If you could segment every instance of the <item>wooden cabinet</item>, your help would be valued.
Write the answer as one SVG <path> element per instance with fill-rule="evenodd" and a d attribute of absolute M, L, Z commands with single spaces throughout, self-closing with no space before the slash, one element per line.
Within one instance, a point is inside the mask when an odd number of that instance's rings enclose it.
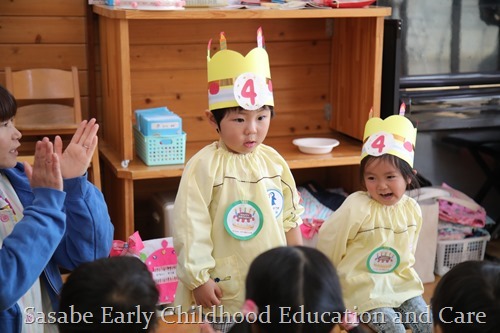
<path fill-rule="evenodd" d="M 180 11 L 146 11 L 122 10 L 104 6 L 93 6 L 99 17 L 103 113 L 100 149 L 104 162 L 103 182 L 111 216 L 116 228 L 115 238 L 123 239 L 135 231 L 134 216 L 134 200 L 139 182 L 149 184 L 178 179 L 182 173 L 183 165 L 147 167 L 135 154 L 133 132 L 134 110 L 148 107 L 167 106 L 183 118 L 183 128 L 187 133 L 186 162 L 197 150 L 218 137 L 204 119 L 204 111 L 207 107 L 206 57 L 208 40 L 213 38 L 211 54 L 217 51 L 219 31 L 224 31 L 230 48 L 245 54 L 255 46 L 257 28 L 262 26 L 269 56 L 274 89 L 276 115 L 265 143 L 277 149 L 288 162 L 292 170 L 358 165 L 364 124 L 372 107 L 375 115 L 380 115 L 381 73 L 384 17 L 390 15 L 390 8 L 376 7 L 349 9 L 302 10 L 248 10 L 188 9 Z M 335 137 L 342 143 L 332 153 L 324 155 L 307 155 L 300 153 L 292 143 L 293 138 L 306 136 Z"/>

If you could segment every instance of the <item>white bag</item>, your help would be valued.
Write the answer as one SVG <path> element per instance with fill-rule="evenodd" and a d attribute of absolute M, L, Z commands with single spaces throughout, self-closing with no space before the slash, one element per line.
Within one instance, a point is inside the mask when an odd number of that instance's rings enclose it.
<path fill-rule="evenodd" d="M 427 283 L 434 282 L 435 278 L 434 271 L 435 261 L 437 248 L 439 209 L 438 198 L 443 197 L 449 197 L 450 193 L 439 187 L 423 187 L 421 188 L 407 192 L 407 194 L 418 202 L 421 208 L 423 221 L 417 245 L 415 256 L 415 262 L 414 267 L 423 283 Z"/>

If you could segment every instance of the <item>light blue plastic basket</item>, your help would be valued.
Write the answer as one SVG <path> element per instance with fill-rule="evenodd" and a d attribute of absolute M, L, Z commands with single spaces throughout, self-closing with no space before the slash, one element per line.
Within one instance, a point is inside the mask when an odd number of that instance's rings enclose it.
<path fill-rule="evenodd" d="M 177 135 L 155 136 L 144 136 L 134 125 L 134 132 L 136 153 L 146 165 L 151 166 L 160 165 L 183 164 L 185 160 L 186 132 Z"/>

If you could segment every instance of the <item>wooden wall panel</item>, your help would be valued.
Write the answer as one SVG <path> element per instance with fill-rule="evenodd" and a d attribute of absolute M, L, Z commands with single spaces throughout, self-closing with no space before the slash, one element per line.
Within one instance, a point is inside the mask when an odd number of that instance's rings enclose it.
<path fill-rule="evenodd" d="M 45 0 L 41 1 L 29 0 L 4 0 L 0 2 L 0 15 L 5 16 L 84 16 L 88 0 Z"/>
<path fill-rule="evenodd" d="M 202 113 L 208 106 L 208 98 L 206 92 L 179 92 L 166 90 L 152 93 L 153 92 L 144 91 L 133 95 L 132 104 L 135 109 L 140 109 L 165 106 L 178 114 L 182 117 L 189 116 L 195 116 Z M 324 110 L 327 105 L 327 100 L 326 96 L 328 93 L 326 86 L 317 89 L 287 90 L 277 90 L 274 95 L 275 101 L 275 108 L 277 113 L 284 113 L 293 112 L 298 113 L 302 112 Z"/>
<path fill-rule="evenodd" d="M 256 32 L 258 27 L 262 25 L 265 40 L 269 42 L 266 47 L 269 53 L 275 98 L 276 116 L 268 136 L 280 136 L 294 134 L 312 135 L 330 132 L 326 115 L 322 110 L 330 108 L 326 105 L 329 100 L 331 45 L 331 20 L 305 20 L 276 20 L 259 22 L 230 20 L 222 22 L 204 21 L 202 25 L 195 22 L 175 21 L 130 21 L 130 49 L 132 104 L 133 110 L 153 107 L 166 106 L 181 116 L 189 141 L 201 141 L 218 138 L 206 121 L 204 113 L 208 106 L 206 83 L 206 57 L 208 40 L 212 37 L 211 56 L 219 50 L 219 30 L 224 30 L 229 48 L 243 54 L 247 53 L 256 46 Z"/>
<path fill-rule="evenodd" d="M 7 44 L 85 44 L 85 17 L 30 17 L 8 16 L 0 16 L 0 44 Z"/>
<path fill-rule="evenodd" d="M 207 63 L 206 58 L 207 50 L 204 45 L 197 45 L 191 44 L 187 45 L 177 44 L 163 44 L 159 45 L 143 45 L 131 47 L 130 55 L 132 71 L 147 70 L 176 69 L 203 69 L 205 72 Z M 301 64 L 329 64 L 327 57 L 330 53 L 330 41 L 319 41 L 315 42 L 305 41 L 297 41 L 295 42 L 282 42 L 271 44 L 267 47 L 270 60 L 271 70 L 278 66 L 294 65 Z M 246 54 L 252 49 L 256 47 L 255 43 L 234 43 L 231 45 L 233 50 Z M 213 50 L 211 55 L 216 54 Z"/>
<path fill-rule="evenodd" d="M 177 20 L 168 22 L 164 20 L 144 20 L 130 21 L 130 45 L 158 45 L 164 43 L 166 39 L 172 44 L 192 44 L 201 45 L 205 50 L 209 40 L 212 39 L 212 45 L 218 47 L 219 32 L 224 31 L 229 48 L 233 49 L 233 43 L 240 42 L 255 43 L 256 32 L 259 27 L 263 28 L 264 37 L 266 41 L 314 40 L 329 39 L 331 35 L 332 20 L 328 19 L 324 20 L 309 19 L 299 20 L 227 20 L 219 21 Z"/>
<path fill-rule="evenodd" d="M 72 66 L 76 66 L 79 70 L 80 88 L 82 100 L 82 111 L 85 118 L 89 118 L 89 83 L 87 36 L 87 22 L 86 13 L 88 4 L 86 0 L 46 0 L 42 1 L 24 0 L 12 0 L 8 1 L 0 1 L 0 84 L 5 85 L 5 77 L 4 68 L 8 66 L 15 70 L 30 68 L 41 68 L 48 67 L 53 68 L 68 69 Z"/>
<path fill-rule="evenodd" d="M 27 68 L 41 68 L 45 67 L 70 69 L 72 65 L 77 66 L 79 70 L 87 70 L 86 52 L 86 48 L 85 44 L 67 44 L 49 45 L 27 44 L 4 44 L 0 46 L 0 67 L 3 71 L 4 67 L 9 66 L 16 70 Z"/>

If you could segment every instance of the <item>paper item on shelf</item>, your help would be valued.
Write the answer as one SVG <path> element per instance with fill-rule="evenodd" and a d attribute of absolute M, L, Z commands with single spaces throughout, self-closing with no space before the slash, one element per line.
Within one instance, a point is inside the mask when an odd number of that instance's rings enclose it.
<path fill-rule="evenodd" d="M 105 4 L 109 6 L 113 6 L 122 9 L 145 10 L 167 11 L 172 10 L 184 10 L 185 0 L 106 0 Z"/>
<path fill-rule="evenodd" d="M 179 116 L 174 114 L 168 115 L 150 115 L 146 114 L 141 117 L 141 126 L 140 124 L 141 132 L 146 136 L 150 136 L 157 135 L 161 136 L 166 135 L 175 135 L 182 134 L 182 120 Z"/>
<path fill-rule="evenodd" d="M 222 7 L 222 9 L 243 9 L 258 10 L 262 10 L 269 9 L 271 8 L 267 6 L 255 5 L 237 4 L 233 5 L 230 5 Z"/>
<path fill-rule="evenodd" d="M 168 114 L 172 114 L 174 113 L 167 108 L 168 107 L 162 106 L 161 107 L 155 108 L 143 109 L 139 109 L 134 111 L 135 115 L 135 118 L 136 122 L 139 122 L 139 120 L 142 116 L 144 114 L 156 114 L 161 115 Z"/>
<path fill-rule="evenodd" d="M 232 4 L 230 0 L 186 0 L 185 3 L 185 7 L 223 7 Z"/>
<path fill-rule="evenodd" d="M 286 10 L 305 9 L 331 9 L 333 8 L 325 5 L 322 5 L 313 1 L 302 1 L 298 0 L 296 1 L 292 1 L 281 4 L 276 8 L 278 8 L 282 10 Z"/>
<path fill-rule="evenodd" d="M 157 115 L 161 115 L 172 114 L 172 113 L 168 108 L 164 107 L 159 107 L 157 108 L 139 109 L 134 111 L 136 123 L 137 128 L 142 132 L 141 125 L 141 119 L 144 114 Z"/>
<path fill-rule="evenodd" d="M 169 110 L 165 107 L 159 107 L 161 108 L 144 109 L 135 111 L 136 121 L 136 125 L 145 136 L 160 135 L 175 135 L 182 134 L 182 119 L 177 115 Z"/>

